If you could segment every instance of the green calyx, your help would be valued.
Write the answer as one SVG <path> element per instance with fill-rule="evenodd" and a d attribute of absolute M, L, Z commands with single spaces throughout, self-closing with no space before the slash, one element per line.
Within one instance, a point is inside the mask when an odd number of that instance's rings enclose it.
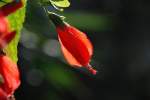
<path fill-rule="evenodd" d="M 65 17 L 63 16 L 61 16 L 52 12 L 48 12 L 48 16 L 50 20 L 54 23 L 56 27 L 59 26 L 64 26 L 66 22 L 64 21 Z"/>

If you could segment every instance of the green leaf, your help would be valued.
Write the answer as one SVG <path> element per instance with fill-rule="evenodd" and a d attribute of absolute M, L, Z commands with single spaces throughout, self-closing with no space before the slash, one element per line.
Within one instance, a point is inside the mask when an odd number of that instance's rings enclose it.
<path fill-rule="evenodd" d="M 18 58 L 17 57 L 17 48 L 20 36 L 21 28 L 22 28 L 25 16 L 25 5 L 24 7 L 18 10 L 14 13 L 8 16 L 9 22 L 10 22 L 11 30 L 16 30 L 17 32 L 16 36 L 15 37 L 11 42 L 4 50 L 4 51 L 8 57 L 9 56 L 13 61 L 17 62 Z"/>
<path fill-rule="evenodd" d="M 58 7 L 63 7 L 61 8 L 69 7 L 70 6 L 70 2 L 67 0 L 50 0 L 50 2 L 54 5 Z"/>

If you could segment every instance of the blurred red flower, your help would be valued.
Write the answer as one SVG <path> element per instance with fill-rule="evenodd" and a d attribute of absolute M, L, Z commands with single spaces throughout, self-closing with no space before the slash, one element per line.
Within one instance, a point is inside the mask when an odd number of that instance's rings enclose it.
<path fill-rule="evenodd" d="M 2 76 L 3 80 L 0 84 L 0 90 L 2 90 L 8 95 L 6 96 L 11 96 L 18 87 L 19 87 L 20 83 L 20 78 L 18 68 L 17 69 L 17 64 L 14 62 L 8 57 L 4 55 L 0 55 L 0 75 Z"/>

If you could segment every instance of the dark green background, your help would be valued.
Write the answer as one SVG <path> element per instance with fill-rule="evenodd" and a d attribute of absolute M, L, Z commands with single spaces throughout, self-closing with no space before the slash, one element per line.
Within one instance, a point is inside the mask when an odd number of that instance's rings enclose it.
<path fill-rule="evenodd" d="M 20 65 L 22 83 L 16 94 L 16 99 L 19 100 L 143 100 L 150 99 L 150 33 L 149 35 L 150 30 L 149 25 L 150 27 L 149 19 L 150 1 L 146 0 L 70 0 L 71 6 L 61 13 L 59 13 L 67 17 L 66 21 L 72 25 L 78 28 L 86 33 L 91 40 L 94 46 L 94 54 L 91 63 L 98 71 L 98 75 L 93 76 L 84 69 L 75 69 L 68 65 L 65 61 L 61 53 L 59 45 L 57 39 L 57 33 L 55 32 L 55 28 L 51 22 L 49 22 L 42 8 L 37 5 L 30 0 L 28 0 L 28 4 L 27 8 L 26 19 L 22 33 L 22 37 L 18 46 L 19 52 L 19 60 L 18 64 Z M 49 10 L 54 10 L 53 7 L 49 7 Z"/>

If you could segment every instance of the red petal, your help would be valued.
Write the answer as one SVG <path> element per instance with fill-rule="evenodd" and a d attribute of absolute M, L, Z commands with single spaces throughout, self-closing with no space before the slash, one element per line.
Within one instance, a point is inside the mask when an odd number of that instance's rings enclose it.
<path fill-rule="evenodd" d="M 64 56 L 69 64 L 73 66 L 81 67 L 82 65 L 75 59 L 77 58 L 73 58 L 75 57 L 65 48 L 61 42 L 60 38 L 59 40 L 61 45 L 61 49 L 63 53 Z"/>
<path fill-rule="evenodd" d="M 12 95 L 15 90 L 19 87 L 20 83 L 19 73 L 16 63 L 13 62 L 9 57 L 1 55 L 0 58 L 0 74 L 3 76 L 4 82 L 0 87 L 6 92 L 8 96 Z"/>
<path fill-rule="evenodd" d="M 87 36 L 83 33 L 81 32 L 77 29 L 71 26 L 67 25 L 68 26 L 61 27 L 57 27 L 57 31 L 58 33 L 59 39 L 61 42 L 62 50 L 64 54 L 64 55 L 68 62 L 72 65 L 76 65 L 80 66 L 80 65 L 84 66 L 88 65 L 89 61 L 90 61 L 93 50 L 91 43 L 87 38 Z"/>
<path fill-rule="evenodd" d="M 0 12 L 0 36 L 3 35 L 3 34 L 8 32 L 9 31 L 9 27 L 8 20 L 4 17 L 6 16 L 3 16 Z"/>
<path fill-rule="evenodd" d="M 92 56 L 93 52 L 93 47 L 90 41 L 87 37 L 86 34 L 80 31 L 74 27 L 71 26 L 70 29 L 71 33 L 78 33 L 74 35 L 76 35 L 77 38 L 78 36 L 87 48 L 89 52 L 90 56 Z"/>

